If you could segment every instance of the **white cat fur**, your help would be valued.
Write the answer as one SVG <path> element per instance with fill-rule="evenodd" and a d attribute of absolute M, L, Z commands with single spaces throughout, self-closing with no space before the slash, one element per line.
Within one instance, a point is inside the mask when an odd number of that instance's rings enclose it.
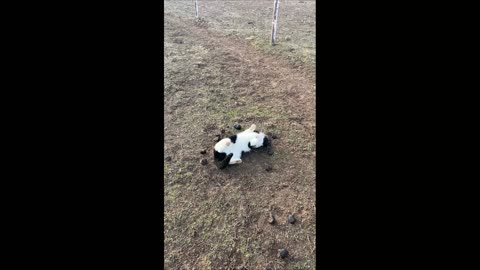
<path fill-rule="evenodd" d="M 224 153 L 228 154 L 233 153 L 233 155 L 229 163 L 230 164 L 238 164 L 242 162 L 241 158 L 242 152 L 250 152 L 251 148 L 248 146 L 248 142 L 253 148 L 257 148 L 262 147 L 265 136 L 263 132 L 258 133 L 254 132 L 257 125 L 252 124 L 250 128 L 240 133 L 236 134 L 237 137 L 235 143 L 231 142 L 230 138 L 225 138 L 221 140 L 215 145 L 214 149 L 220 153 Z"/>

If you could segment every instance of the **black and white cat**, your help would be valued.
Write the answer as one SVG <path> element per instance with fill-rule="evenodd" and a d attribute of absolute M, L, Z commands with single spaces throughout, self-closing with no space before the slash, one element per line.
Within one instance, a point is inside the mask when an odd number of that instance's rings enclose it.
<path fill-rule="evenodd" d="M 218 168 L 223 169 L 230 164 L 238 164 L 242 162 L 241 158 L 244 151 L 245 152 L 250 152 L 254 148 L 259 148 L 263 146 L 265 147 L 269 145 L 269 140 L 266 135 L 262 132 L 255 131 L 256 125 L 252 124 L 250 128 L 242 132 L 227 138 L 218 141 L 214 148 L 214 158 L 221 163 L 217 164 Z"/>

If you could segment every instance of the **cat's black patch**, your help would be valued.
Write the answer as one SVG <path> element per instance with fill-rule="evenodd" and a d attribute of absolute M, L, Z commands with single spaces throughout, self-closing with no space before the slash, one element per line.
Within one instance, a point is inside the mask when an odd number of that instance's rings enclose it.
<path fill-rule="evenodd" d="M 253 148 L 250 144 L 250 142 L 248 142 L 248 146 L 250 149 L 254 149 Z"/>
<path fill-rule="evenodd" d="M 220 161 L 223 161 L 226 157 L 226 153 L 220 153 L 215 150 L 214 151 L 214 158 Z"/>
<path fill-rule="evenodd" d="M 260 132 L 255 130 L 255 131 L 253 132 L 258 133 Z"/>
<path fill-rule="evenodd" d="M 234 136 L 229 137 L 232 143 L 235 143 L 237 138 L 237 135 L 232 135 Z"/>
<path fill-rule="evenodd" d="M 268 146 L 269 142 L 268 138 L 266 137 L 265 137 L 263 142 L 263 146 L 265 147 Z"/>

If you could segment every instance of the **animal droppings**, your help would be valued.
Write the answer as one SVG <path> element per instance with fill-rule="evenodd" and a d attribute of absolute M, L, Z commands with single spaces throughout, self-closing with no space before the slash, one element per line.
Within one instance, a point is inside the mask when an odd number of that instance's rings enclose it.
<path fill-rule="evenodd" d="M 290 224 L 294 224 L 296 220 L 294 216 L 293 215 L 289 215 L 288 218 L 288 220 Z"/>
<path fill-rule="evenodd" d="M 282 259 L 287 257 L 288 255 L 288 251 L 285 249 L 280 249 L 279 252 L 279 257 L 282 258 Z"/>

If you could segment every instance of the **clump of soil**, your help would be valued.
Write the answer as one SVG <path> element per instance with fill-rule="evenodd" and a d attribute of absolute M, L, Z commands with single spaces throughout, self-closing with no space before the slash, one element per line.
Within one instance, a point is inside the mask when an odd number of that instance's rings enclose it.
<path fill-rule="evenodd" d="M 268 223 L 270 224 L 274 224 L 275 223 L 275 219 L 272 213 L 270 213 L 270 218 L 269 216 Z"/>
<path fill-rule="evenodd" d="M 288 252 L 286 249 L 280 249 L 279 252 L 278 256 L 283 259 L 287 257 L 289 253 Z"/>
<path fill-rule="evenodd" d="M 273 169 L 271 165 L 267 165 L 265 169 L 267 172 L 273 171 L 271 170 Z"/>
<path fill-rule="evenodd" d="M 288 218 L 288 220 L 290 224 L 294 224 L 296 220 L 294 216 L 293 215 L 289 215 Z"/>
<path fill-rule="evenodd" d="M 179 44 L 183 44 L 184 43 L 182 39 L 179 39 L 177 38 L 173 40 L 173 43 Z"/>

